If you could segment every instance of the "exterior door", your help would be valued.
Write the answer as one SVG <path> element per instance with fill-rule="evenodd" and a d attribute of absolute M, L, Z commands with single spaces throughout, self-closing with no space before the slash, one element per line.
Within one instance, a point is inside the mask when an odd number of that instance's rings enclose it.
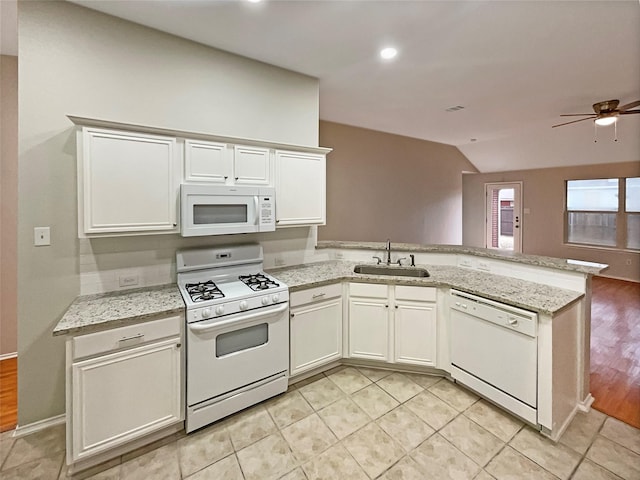
<path fill-rule="evenodd" d="M 512 183 L 494 183 L 485 185 L 486 212 L 485 243 L 486 248 L 502 249 L 517 252 L 522 252 L 522 183 L 517 181 Z"/>

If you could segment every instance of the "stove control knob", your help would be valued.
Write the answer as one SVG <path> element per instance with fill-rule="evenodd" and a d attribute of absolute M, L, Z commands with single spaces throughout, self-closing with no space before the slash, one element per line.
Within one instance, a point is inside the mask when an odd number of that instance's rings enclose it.
<path fill-rule="evenodd" d="M 210 309 L 206 308 L 202 310 L 201 314 L 202 318 L 207 318 L 209 317 L 211 313 Z"/>
<path fill-rule="evenodd" d="M 221 306 L 217 306 L 215 310 L 216 315 L 222 315 L 224 312 L 224 306 L 220 305 Z"/>
<path fill-rule="evenodd" d="M 263 297 L 261 301 L 262 304 L 266 306 L 269 302 L 269 298 L 267 297 Z"/>
<path fill-rule="evenodd" d="M 248 306 L 247 302 L 243 300 L 239 304 L 239 309 L 242 310 L 242 311 L 247 309 L 248 307 Z"/>
<path fill-rule="evenodd" d="M 273 303 L 277 303 L 279 300 L 279 295 L 277 294 L 273 294 L 272 297 L 272 301 Z"/>

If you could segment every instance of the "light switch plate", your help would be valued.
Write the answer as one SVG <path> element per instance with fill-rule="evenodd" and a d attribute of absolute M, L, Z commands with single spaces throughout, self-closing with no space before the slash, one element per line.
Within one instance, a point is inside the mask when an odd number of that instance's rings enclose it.
<path fill-rule="evenodd" d="M 50 227 L 34 227 L 34 246 L 47 246 L 51 245 L 50 234 Z"/>

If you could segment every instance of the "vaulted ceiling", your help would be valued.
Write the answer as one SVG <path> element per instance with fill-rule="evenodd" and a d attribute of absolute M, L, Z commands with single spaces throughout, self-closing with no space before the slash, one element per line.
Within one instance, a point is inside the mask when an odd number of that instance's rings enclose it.
<path fill-rule="evenodd" d="M 320 119 L 433 141 L 457 146 L 481 172 L 640 160 L 640 115 L 625 115 L 617 124 L 617 143 L 614 139 L 614 127 L 598 127 L 596 144 L 592 120 L 552 129 L 563 113 L 590 113 L 593 102 L 619 98 L 622 104 L 640 99 L 640 5 L 637 0 L 621 1 L 347 1 L 289 1 L 267 0 L 255 4 L 247 1 L 159 0 L 136 1 L 74 0 L 75 3 L 233 53 L 320 78 Z M 395 59 L 383 62 L 377 54 L 384 46 L 394 46 L 399 52 Z M 453 112 L 445 111 L 452 106 L 465 107 Z"/>

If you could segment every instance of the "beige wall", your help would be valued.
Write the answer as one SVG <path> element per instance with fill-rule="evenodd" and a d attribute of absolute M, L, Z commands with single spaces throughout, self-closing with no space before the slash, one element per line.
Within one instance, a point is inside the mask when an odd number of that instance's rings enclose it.
<path fill-rule="evenodd" d="M 319 228 L 318 237 L 322 240 L 382 241 L 389 237 L 394 242 L 460 244 L 462 240 L 462 171 L 476 171 L 475 167 L 455 147 L 371 130 L 323 121 L 320 125 L 320 143 L 334 149 L 327 158 L 327 225 Z"/>
<path fill-rule="evenodd" d="M 17 57 L 2 55 L 0 59 L 0 213 L 0 356 L 17 352 L 17 251 L 16 229 L 17 225 L 17 154 L 18 100 L 18 68 Z"/>
<path fill-rule="evenodd" d="M 75 135 L 68 114 L 116 121 L 315 146 L 318 141 L 318 80 L 222 52 L 65 2 L 19 2 L 19 182 L 18 279 L 19 426 L 64 413 L 64 338 L 52 337 L 51 332 L 69 305 L 80 292 L 80 243 L 77 236 L 76 171 Z M 112 257 L 111 252 L 125 252 L 119 258 L 135 258 L 126 252 L 155 249 L 155 242 L 150 238 L 145 249 L 143 236 L 95 243 L 100 260 Z M 37 226 L 50 226 L 52 245 L 48 247 L 33 247 L 33 228 Z M 161 243 L 163 247 L 174 248 L 185 245 L 179 236 Z M 304 245 L 308 229 L 302 231 Z"/>
<path fill-rule="evenodd" d="M 544 255 L 605 263 L 611 266 L 603 275 L 640 282 L 640 254 L 609 249 L 580 247 L 563 244 L 564 234 L 564 212 L 565 180 L 580 179 L 640 176 L 640 162 L 623 163 L 541 169 L 484 174 L 475 174 L 463 175 L 463 245 L 484 247 L 484 183 L 519 181 L 523 181 L 523 208 L 528 208 L 531 213 L 523 215 L 522 230 L 523 253 Z"/>

